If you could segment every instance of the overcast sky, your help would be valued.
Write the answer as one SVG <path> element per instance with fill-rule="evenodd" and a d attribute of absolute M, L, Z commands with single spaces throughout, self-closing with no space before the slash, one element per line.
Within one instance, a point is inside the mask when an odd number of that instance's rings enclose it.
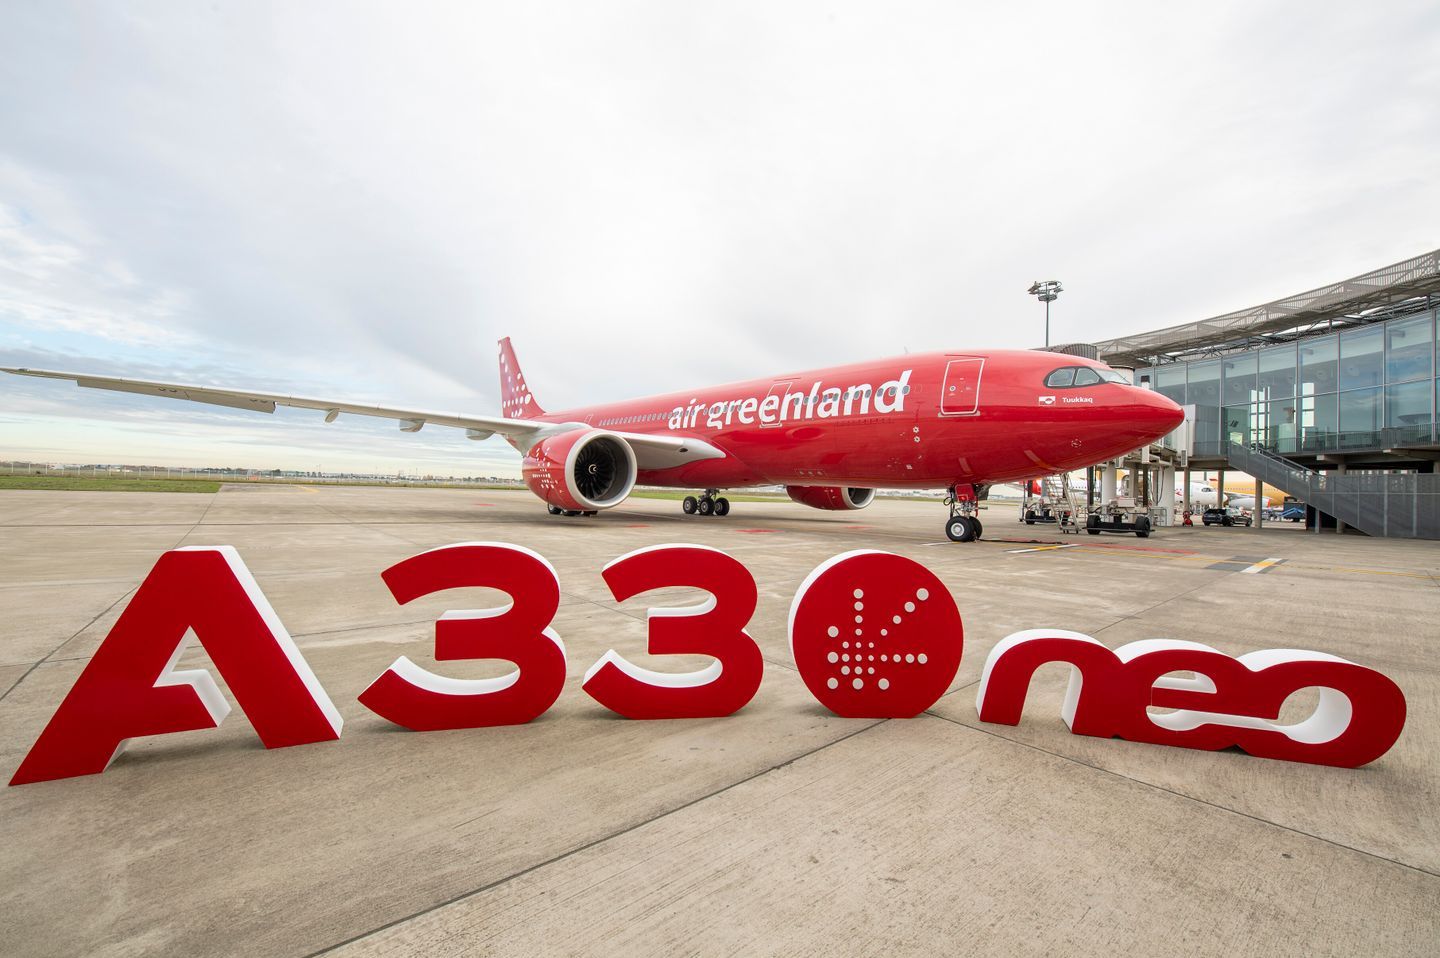
<path fill-rule="evenodd" d="M 1090 341 L 1206 317 L 1337 280 L 1440 247 L 1440 3 L 1418 2 L 1153 4 L 761 3 L 83 3 L 5 1 L 0 7 L 0 364 L 107 372 L 487 413 L 498 412 L 495 339 L 510 334 L 538 401 L 554 408 L 915 350 L 1038 346 L 1044 314 L 1025 289 L 1037 277 L 1065 282 L 1053 315 L 1055 341 Z M 510 447 L 435 427 L 407 436 L 388 423 L 321 423 L 312 411 L 248 414 L 0 376 L 0 458 L 519 474 Z"/>

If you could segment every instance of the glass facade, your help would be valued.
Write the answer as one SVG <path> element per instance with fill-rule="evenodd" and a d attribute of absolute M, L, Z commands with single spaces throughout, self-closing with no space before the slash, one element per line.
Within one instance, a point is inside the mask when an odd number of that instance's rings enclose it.
<path fill-rule="evenodd" d="M 1304 397 L 1300 400 L 1301 404 L 1301 417 L 1298 449 L 1311 450 L 1339 448 L 1338 396 L 1334 394 L 1323 395 Z"/>
<path fill-rule="evenodd" d="M 1377 432 L 1383 423 L 1382 396 L 1379 386 L 1368 389 L 1352 390 L 1340 393 L 1340 432 L 1345 433 L 1362 433 Z"/>
<path fill-rule="evenodd" d="M 1340 389 L 1347 390 L 1381 385 L 1383 381 L 1383 360 L 1384 330 L 1377 325 L 1342 333 L 1340 337 Z"/>
<path fill-rule="evenodd" d="M 1429 438 L 1433 419 L 1431 403 L 1432 395 L 1432 383 L 1427 379 L 1416 382 L 1393 384 L 1386 387 L 1385 403 L 1386 417 L 1385 427 L 1399 431 L 1406 440 L 1415 441 Z"/>
<path fill-rule="evenodd" d="M 1195 450 L 1198 455 L 1217 455 L 1225 442 L 1258 443 L 1282 453 L 1371 448 L 1435 442 L 1440 368 L 1436 355 L 1439 308 L 1422 313 L 1333 334 L 1211 358 L 1136 369 L 1136 382 L 1147 376 L 1155 389 L 1178 403 L 1196 406 Z"/>
<path fill-rule="evenodd" d="M 1338 338 L 1334 335 L 1299 342 L 1301 370 L 1302 395 L 1314 395 L 1338 391 Z"/>
<path fill-rule="evenodd" d="M 1183 405 L 1183 400 L 1175 397 L 1184 395 L 1186 390 L 1186 368 L 1179 368 L 1162 367 L 1155 370 L 1154 387 L 1157 391 Z"/>
<path fill-rule="evenodd" d="M 1259 374 L 1258 379 L 1258 389 L 1271 400 L 1294 397 L 1296 393 L 1297 365 L 1297 348 L 1292 345 L 1263 350 L 1258 355 Z"/>
<path fill-rule="evenodd" d="M 1223 374 L 1222 394 L 1226 406 L 1252 402 L 1255 393 L 1257 361 L 1256 353 L 1241 353 L 1226 359 L 1222 362 Z"/>
<path fill-rule="evenodd" d="M 1220 365 L 1218 361 L 1189 363 L 1188 375 L 1187 402 L 1212 407 L 1218 407 L 1220 394 Z"/>
<path fill-rule="evenodd" d="M 1386 326 L 1386 382 L 1395 383 L 1431 377 L 1433 373 L 1434 324 L 1423 317 L 1415 319 L 1392 322 Z"/>

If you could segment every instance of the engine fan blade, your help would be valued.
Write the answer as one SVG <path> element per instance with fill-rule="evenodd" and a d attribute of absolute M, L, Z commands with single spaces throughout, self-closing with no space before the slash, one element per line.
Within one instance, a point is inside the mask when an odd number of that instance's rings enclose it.
<path fill-rule="evenodd" d="M 615 474 L 615 464 L 612 457 L 597 449 L 593 444 L 582 449 L 576 464 L 576 482 L 578 490 L 586 497 L 592 499 L 600 499 L 610 487 Z"/>

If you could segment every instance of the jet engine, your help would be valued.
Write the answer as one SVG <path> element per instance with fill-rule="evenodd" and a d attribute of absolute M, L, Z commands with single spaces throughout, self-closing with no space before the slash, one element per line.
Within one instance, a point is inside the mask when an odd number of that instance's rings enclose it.
<path fill-rule="evenodd" d="M 633 489 L 637 475 L 637 459 L 629 443 L 619 436 L 602 430 L 576 429 L 543 439 L 529 450 L 522 461 L 522 476 L 531 491 L 553 508 L 575 512 L 590 512 L 613 507 L 623 501 Z"/>
<path fill-rule="evenodd" d="M 815 508 L 825 510 L 854 510 L 864 508 L 872 502 L 875 496 L 875 489 L 829 486 L 786 486 L 786 492 L 793 501 Z"/>

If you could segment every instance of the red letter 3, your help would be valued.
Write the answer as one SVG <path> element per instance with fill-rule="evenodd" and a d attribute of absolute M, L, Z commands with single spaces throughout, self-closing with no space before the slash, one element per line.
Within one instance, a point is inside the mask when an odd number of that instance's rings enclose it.
<path fill-rule="evenodd" d="M 687 673 L 661 673 L 635 666 L 611 648 L 587 673 L 583 689 L 604 706 L 630 719 L 718 717 L 731 714 L 748 703 L 760 686 L 764 662 L 757 644 L 743 629 L 755 610 L 758 593 L 752 576 L 739 561 L 718 550 L 692 545 L 665 545 L 638 550 L 610 562 L 601 573 L 618 602 L 661 587 L 690 586 L 710 592 L 711 596 L 696 607 L 649 609 L 649 653 L 711 655 L 717 660 L 703 670 Z"/>
<path fill-rule="evenodd" d="M 559 605 L 559 582 L 548 561 L 529 549 L 501 543 L 481 542 L 445 546 L 408 558 L 381 573 L 384 580 L 401 605 L 431 593 L 462 587 L 489 587 L 509 593 L 513 601 L 504 607 L 482 610 L 445 612 L 436 623 L 435 657 L 438 661 L 500 657 L 516 664 L 518 669 L 498 678 L 467 680 L 448 678 L 425 670 L 403 655 L 358 696 L 361 703 L 391 722 L 416 731 L 480 727 L 527 723 L 546 711 L 560 695 L 566 676 L 565 648 L 558 635 L 548 627 Z"/>

